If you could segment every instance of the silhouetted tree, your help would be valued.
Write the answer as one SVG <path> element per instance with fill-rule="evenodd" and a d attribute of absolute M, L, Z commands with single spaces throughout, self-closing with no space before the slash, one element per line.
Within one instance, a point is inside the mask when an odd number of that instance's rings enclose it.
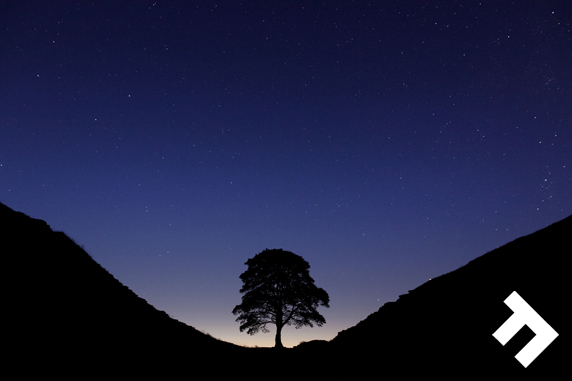
<path fill-rule="evenodd" d="M 248 269 L 239 277 L 243 282 L 243 286 L 240 291 L 243 295 L 241 304 L 236 306 L 232 311 L 234 315 L 239 315 L 236 321 L 241 323 L 240 332 L 247 330 L 248 334 L 252 335 L 260 331 L 269 332 L 266 323 L 276 324 L 275 348 L 282 348 L 281 331 L 284 326 L 294 324 L 297 329 L 306 325 L 312 327 L 314 323 L 321 327 L 325 322 L 324 317 L 315 310 L 319 305 L 329 307 L 329 297 L 325 290 L 314 285 L 314 281 L 309 274 L 310 265 L 301 257 L 291 252 L 280 249 L 267 249 L 247 261 Z"/>

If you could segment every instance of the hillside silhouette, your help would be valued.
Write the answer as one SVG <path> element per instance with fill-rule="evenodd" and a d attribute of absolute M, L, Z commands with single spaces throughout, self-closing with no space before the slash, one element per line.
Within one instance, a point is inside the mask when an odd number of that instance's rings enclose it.
<path fill-rule="evenodd" d="M 459 269 L 433 279 L 382 307 L 355 326 L 342 331 L 331 341 L 316 340 L 301 344 L 293 349 L 244 348 L 212 338 L 154 308 L 112 276 L 71 239 L 61 232 L 54 232 L 46 222 L 29 217 L 0 203 L 0 234 L 5 273 L 5 345 L 10 351 L 5 363 L 18 369 L 21 373 L 90 375 L 97 373 L 118 377 L 185 375 L 189 377 L 204 377 L 205 370 L 209 376 L 232 377 L 243 375 L 251 379 L 274 377 L 278 374 L 299 379 L 321 379 L 334 376 L 356 379 L 379 377 L 408 379 L 435 375 L 445 379 L 465 379 L 477 376 L 526 379 L 554 379 L 570 373 L 567 364 L 570 330 L 567 303 L 570 298 L 568 258 L 572 252 L 572 216 L 527 236 L 515 240 L 475 259 Z M 526 369 L 513 357 L 535 335 L 526 326 L 503 347 L 492 335 L 513 313 L 503 302 L 513 291 L 517 291 L 559 334 L 555 341 Z"/>
<path fill-rule="evenodd" d="M 27 369 L 70 371 L 74 366 L 97 371 L 124 371 L 133 374 L 155 371 L 163 372 L 180 364 L 188 364 L 190 359 L 207 364 L 211 353 L 233 353 L 242 348 L 213 338 L 168 316 L 165 312 L 157 310 L 117 280 L 71 239 L 62 232 L 54 232 L 43 220 L 33 219 L 0 203 L 0 226 L 6 285 L 4 309 L 7 313 L 8 340 L 3 341 L 10 350 L 9 364 Z"/>
<path fill-rule="evenodd" d="M 377 374 L 395 372 L 406 378 L 424 375 L 438 375 L 442 377 L 464 379 L 478 375 L 503 379 L 555 379 L 569 373 L 570 311 L 567 305 L 570 299 L 570 268 L 567 264 L 572 251 L 572 216 L 529 235 L 522 237 L 477 258 L 459 269 L 433 279 L 400 297 L 397 301 L 384 304 L 380 309 L 353 327 L 340 332 L 329 344 L 333 352 L 343 354 L 343 359 L 354 364 L 356 369 L 366 372 L 378 370 Z M 526 369 L 514 357 L 535 335 L 526 325 L 504 347 L 491 335 L 514 313 L 503 302 L 514 290 L 560 334 Z"/>

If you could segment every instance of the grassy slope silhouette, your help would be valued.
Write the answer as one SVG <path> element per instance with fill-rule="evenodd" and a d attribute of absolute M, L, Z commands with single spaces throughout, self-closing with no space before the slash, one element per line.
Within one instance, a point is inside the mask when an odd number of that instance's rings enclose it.
<path fill-rule="evenodd" d="M 565 265 L 572 252 L 572 215 L 563 220 L 527 236 L 515 240 L 475 259 L 459 269 L 433 279 L 404 295 L 395 302 L 389 302 L 355 326 L 339 333 L 330 343 L 337 350 L 353 349 L 351 360 L 358 368 L 371 369 L 376 367 L 398 369 L 403 376 L 428 374 L 464 378 L 477 375 L 499 378 L 552 379 L 569 373 L 567 362 L 571 319 L 567 303 L 570 299 L 570 268 Z M 525 369 L 514 357 L 533 337 L 534 333 L 527 326 L 503 347 L 492 335 L 513 313 L 503 302 L 514 290 L 559 333 L 559 337 Z"/>
<path fill-rule="evenodd" d="M 239 375 L 242 368 L 251 376 L 269 377 L 285 365 L 288 369 L 307 368 L 303 373 L 297 372 L 295 377 L 303 379 L 332 376 L 370 377 L 372 373 L 377 375 L 411 377 L 436 374 L 446 378 L 465 378 L 469 375 L 505 376 L 529 378 L 548 377 L 565 372 L 570 317 L 565 306 L 569 297 L 568 268 L 563 264 L 572 252 L 572 216 L 528 236 L 520 238 L 480 257 L 454 271 L 431 280 L 393 302 L 387 303 L 354 327 L 341 332 L 331 342 L 313 341 L 279 353 L 266 349 L 247 349 L 217 340 L 171 318 L 164 311 L 158 311 L 123 285 L 97 263 L 80 247 L 62 232 L 53 232 L 45 222 L 14 211 L 0 203 L 0 228 L 7 283 L 8 340 L 3 341 L 10 349 L 12 365 L 33 364 L 45 373 L 47 368 L 60 372 L 72 365 L 93 371 L 116 372 L 118 368 L 128 373 L 148 375 L 150 371 L 183 373 L 198 376 L 199 369 L 207 368 L 210 375 Z M 513 312 L 502 302 L 512 291 L 516 291 L 561 335 L 526 370 L 513 357 L 532 337 L 532 331 L 523 329 L 504 348 L 491 335 Z"/>
<path fill-rule="evenodd" d="M 71 364 L 81 364 L 98 368 L 115 369 L 119 366 L 132 372 L 151 370 L 154 364 L 188 363 L 189 359 L 205 361 L 210 353 L 232 352 L 241 348 L 232 344 L 217 340 L 169 317 L 165 312 L 157 310 L 122 284 L 97 263 L 79 246 L 62 232 L 54 232 L 44 221 L 31 218 L 0 203 L 0 215 L 5 276 L 8 287 L 6 307 L 11 335 L 5 343 L 9 347 L 13 360 L 26 362 L 30 360 L 55 369 L 66 368 Z"/>

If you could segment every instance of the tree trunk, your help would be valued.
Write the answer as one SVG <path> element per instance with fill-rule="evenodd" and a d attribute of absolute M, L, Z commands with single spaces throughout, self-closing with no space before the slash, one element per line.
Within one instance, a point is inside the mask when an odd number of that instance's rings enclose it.
<path fill-rule="evenodd" d="M 283 346 L 281 340 L 281 331 L 283 327 L 283 315 L 282 308 L 283 307 L 279 306 L 276 311 L 276 331 L 275 344 L 275 348 L 283 348 Z"/>
<path fill-rule="evenodd" d="M 282 325 L 277 324 L 276 329 L 277 327 L 277 330 L 275 340 L 275 348 L 283 348 L 283 346 L 281 340 L 281 335 Z"/>

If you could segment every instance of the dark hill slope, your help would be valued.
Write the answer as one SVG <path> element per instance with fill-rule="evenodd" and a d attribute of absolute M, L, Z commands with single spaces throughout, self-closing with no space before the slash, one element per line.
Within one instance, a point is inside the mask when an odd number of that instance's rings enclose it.
<path fill-rule="evenodd" d="M 132 373 L 137 370 L 145 372 L 155 367 L 164 367 L 168 364 L 195 362 L 205 363 L 212 353 L 231 353 L 242 348 L 215 339 L 169 317 L 165 312 L 157 310 L 122 284 L 97 263 L 80 247 L 62 232 L 54 232 L 44 221 L 31 218 L 0 203 L 0 235 L 5 287 L 3 310 L 8 319 L 6 340 L 2 340 L 10 350 L 11 361 L 27 364 L 23 369 L 35 369 L 29 363 L 41 368 L 45 366 L 56 369 L 80 365 L 97 369 L 116 369 L 116 364 Z"/>
<path fill-rule="evenodd" d="M 516 379 L 543 379 L 570 378 L 569 364 L 571 323 L 570 302 L 570 274 L 569 259 L 572 254 L 572 216 L 546 228 L 516 240 L 475 259 L 459 269 L 429 281 L 393 302 L 389 302 L 355 326 L 339 333 L 330 343 L 334 350 L 345 357 L 337 363 L 353 363 L 356 370 L 387 375 L 396 372 L 405 377 L 435 375 L 463 379 L 477 375 L 501 379 L 505 376 Z M 503 302 L 514 290 L 560 334 L 555 341 L 525 369 L 514 357 L 534 335 L 526 326 L 503 347 L 492 335 L 513 313 Z"/>

